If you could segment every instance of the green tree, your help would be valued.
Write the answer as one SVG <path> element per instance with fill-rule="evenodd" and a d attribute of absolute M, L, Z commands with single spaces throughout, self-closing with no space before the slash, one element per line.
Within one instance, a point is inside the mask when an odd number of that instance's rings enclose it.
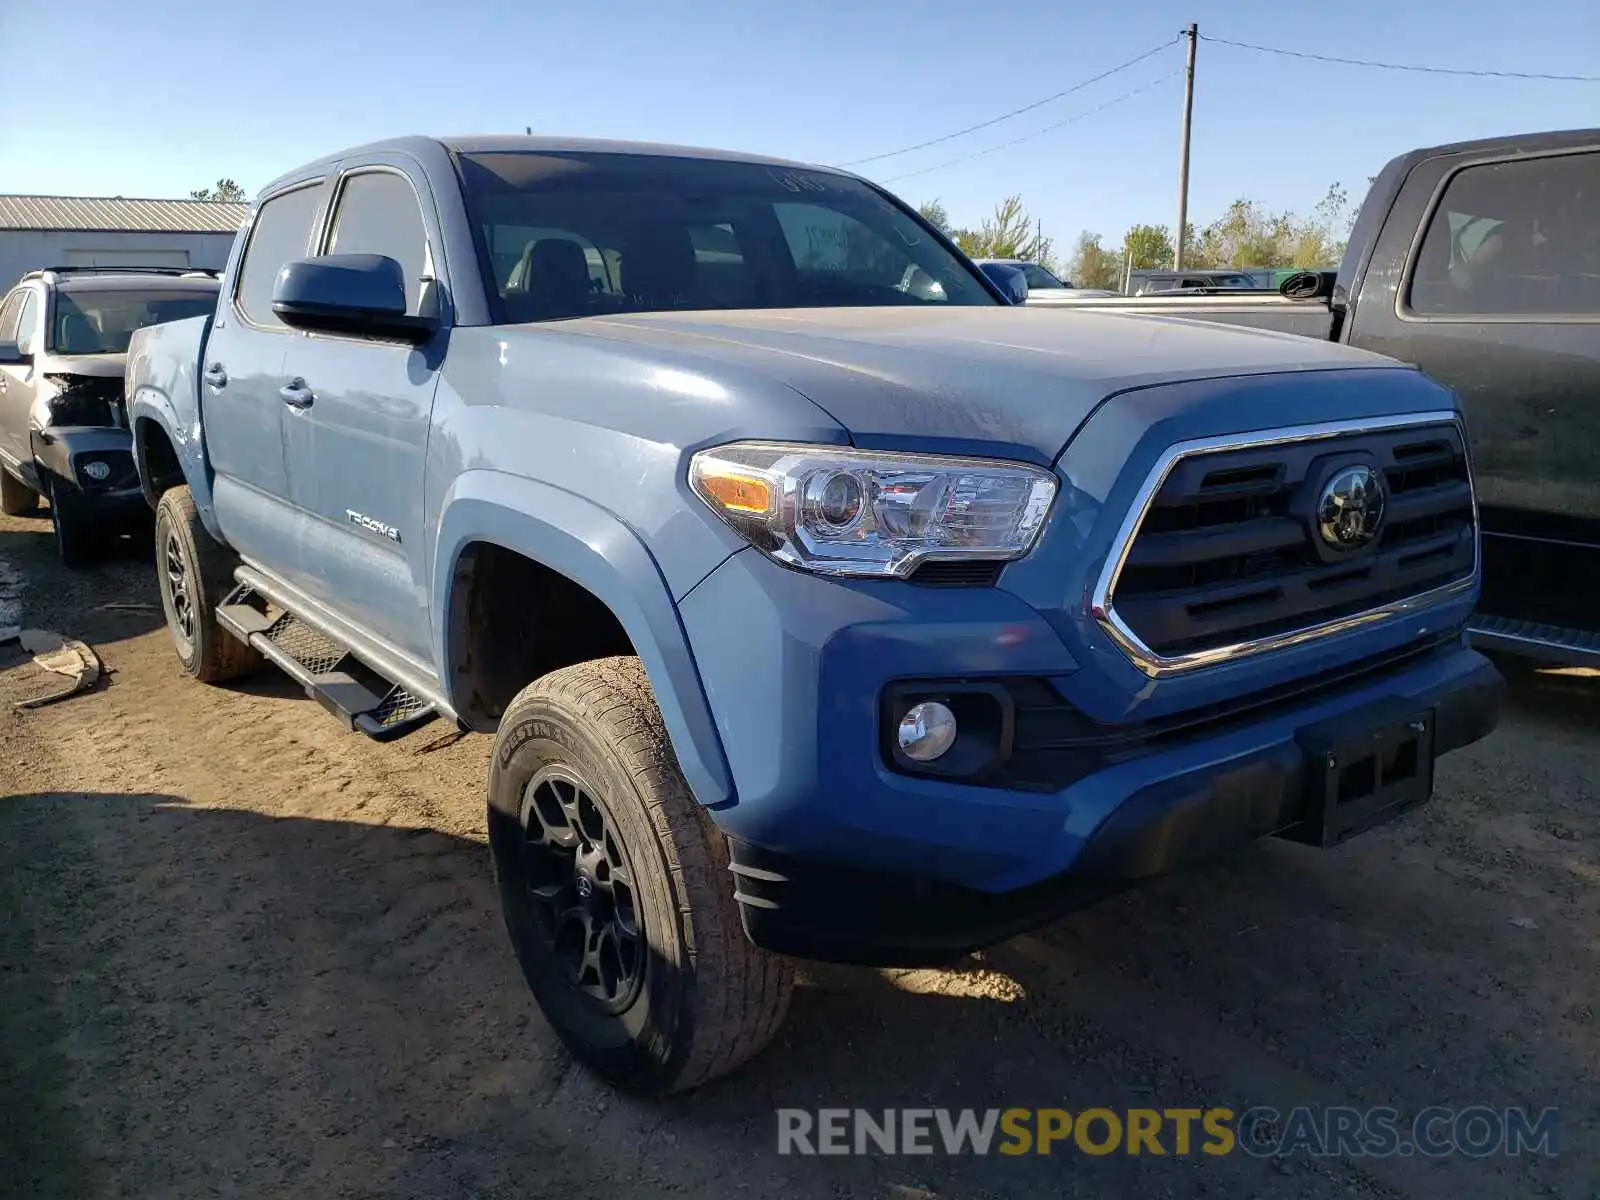
<path fill-rule="evenodd" d="M 950 236 L 967 255 L 976 258 L 1011 258 L 1036 262 L 1047 267 L 1052 265 L 1053 249 L 1052 239 L 1041 237 L 1035 220 L 1028 215 L 1018 195 L 1013 195 L 998 203 L 992 215 L 986 217 L 977 229 L 959 229 L 949 231 Z"/>
<path fill-rule="evenodd" d="M 1086 231 L 1081 233 L 1076 243 L 1070 269 L 1072 280 L 1077 287 L 1117 290 L 1121 284 L 1122 265 L 1117 254 L 1104 248 L 1101 244 L 1100 235 Z"/>
<path fill-rule="evenodd" d="M 1174 255 L 1171 233 L 1167 226 L 1139 224 L 1130 228 L 1126 233 L 1123 242 L 1122 253 L 1125 266 L 1131 261 L 1131 270 L 1163 269 L 1171 267 Z"/>
<path fill-rule="evenodd" d="M 947 235 L 951 235 L 951 225 L 947 211 L 939 199 L 935 198 L 918 206 L 918 212 L 926 221 Z"/>
<path fill-rule="evenodd" d="M 1208 224 L 1200 231 L 1196 257 L 1203 257 L 1215 265 L 1225 267 L 1274 267 L 1287 265 L 1290 219 L 1285 215 L 1273 214 L 1255 201 L 1242 197 L 1233 202 L 1223 216 Z"/>
<path fill-rule="evenodd" d="M 1313 209 L 1310 217 L 1295 228 L 1291 265 L 1299 268 L 1333 267 L 1343 258 L 1355 213 L 1345 188 L 1336 181 Z"/>
<path fill-rule="evenodd" d="M 978 232 L 979 239 L 988 246 L 985 257 L 1021 259 L 1048 265 L 1051 255 L 1051 241 L 1039 235 L 1037 222 L 1027 214 L 1019 195 L 1014 194 L 1006 198 L 996 206 L 994 213 L 982 223 Z"/>
<path fill-rule="evenodd" d="M 246 200 L 246 194 L 243 188 L 230 178 L 218 179 L 214 188 L 197 189 L 190 192 L 190 198 L 199 201 L 241 203 Z"/>

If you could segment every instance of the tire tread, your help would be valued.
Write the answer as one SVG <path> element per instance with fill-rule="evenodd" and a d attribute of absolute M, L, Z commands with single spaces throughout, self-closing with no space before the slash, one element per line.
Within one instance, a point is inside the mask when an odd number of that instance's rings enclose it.
<path fill-rule="evenodd" d="M 213 538 L 201 522 L 190 488 L 179 485 L 163 493 L 158 506 L 158 520 L 164 509 L 172 526 L 186 543 L 196 566 L 203 608 L 196 613 L 198 662 L 189 669 L 190 674 L 202 682 L 215 683 L 231 680 L 254 670 L 263 660 L 258 651 L 217 625 L 213 611 L 233 586 L 234 559 L 230 552 Z M 199 638 L 198 624 L 210 624 L 209 637 Z M 157 570 L 162 569 L 159 558 L 161 542 L 156 538 Z"/>
<path fill-rule="evenodd" d="M 752 945 L 744 933 L 730 873 L 726 840 L 691 794 L 680 772 L 642 664 L 636 657 L 614 657 L 585 662 L 554 671 L 526 689 L 506 711 L 502 728 L 514 725 L 524 702 L 551 700 L 592 724 L 623 761 L 646 810 L 670 875 L 693 990 L 689 1046 L 676 1048 L 663 1091 L 684 1090 L 726 1073 L 753 1057 L 772 1039 L 785 1017 L 793 993 L 793 962 Z"/>

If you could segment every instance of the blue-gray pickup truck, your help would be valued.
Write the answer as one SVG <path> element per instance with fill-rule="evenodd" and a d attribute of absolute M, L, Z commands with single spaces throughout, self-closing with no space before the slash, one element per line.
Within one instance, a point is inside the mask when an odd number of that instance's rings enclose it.
<path fill-rule="evenodd" d="M 944 962 L 1115 890 L 1270 835 L 1327 846 L 1428 799 L 1436 756 L 1486 735 L 1498 716 L 1502 680 L 1462 636 L 1479 587 L 1478 529 L 1465 430 L 1452 393 L 1412 368 L 1347 346 L 1199 323 L 1015 306 L 937 231 L 876 185 L 828 168 L 671 147 L 530 138 L 410 139 L 367 146 L 305 165 L 264 189 L 234 247 L 214 314 L 136 333 L 125 376 L 139 474 L 156 515 L 159 592 L 182 667 L 212 682 L 272 661 L 354 729 L 389 738 L 435 716 L 496 737 L 487 787 L 489 841 L 512 943 L 544 1014 L 580 1059 L 609 1079 L 650 1092 L 690 1086 L 736 1066 L 771 1038 L 789 1003 L 794 957 L 886 965 Z"/>

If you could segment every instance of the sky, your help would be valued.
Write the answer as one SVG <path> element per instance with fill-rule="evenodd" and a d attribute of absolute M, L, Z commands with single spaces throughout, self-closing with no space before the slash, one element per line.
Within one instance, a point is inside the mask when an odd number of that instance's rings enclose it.
<path fill-rule="evenodd" d="M 839 166 L 942 136 L 1066 90 L 1166 42 L 1161 52 L 1078 91 L 961 138 L 853 167 L 915 203 L 938 198 L 958 225 L 976 225 L 1005 195 L 1017 193 L 1061 252 L 1085 229 L 1115 244 L 1133 222 L 1175 223 L 1183 58 L 1178 32 L 1192 21 L 1208 36 L 1327 55 L 1484 70 L 1600 75 L 1600 0 L 1339 0 L 1125 0 L 1014 0 L 999 6 L 949 0 L 679 0 L 679 4 L 613 0 L 381 0 L 0 0 L 0 47 L 7 47 L 0 103 L 0 192 L 173 197 L 229 176 L 252 194 L 278 174 L 331 151 L 392 135 L 535 132 L 709 145 Z M 1200 226 L 1242 195 L 1279 210 L 1307 211 L 1338 181 L 1357 199 L 1386 159 L 1413 147 L 1504 133 L 1600 125 L 1600 83 L 1464 78 L 1343 66 L 1254 52 L 1203 40 L 1198 47 L 1189 218 Z"/>

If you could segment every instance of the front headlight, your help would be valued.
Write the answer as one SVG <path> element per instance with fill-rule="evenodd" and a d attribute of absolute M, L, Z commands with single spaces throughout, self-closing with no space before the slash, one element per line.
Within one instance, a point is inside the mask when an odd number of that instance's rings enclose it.
<path fill-rule="evenodd" d="M 904 578 L 926 560 L 1011 560 L 1025 555 L 1034 543 L 1056 493 L 1057 481 L 1050 472 L 1029 465 L 980 459 L 870 452 L 822 446 L 743 442 L 701 451 L 692 456 L 688 478 L 695 493 L 744 538 L 782 562 L 824 574 Z"/>

